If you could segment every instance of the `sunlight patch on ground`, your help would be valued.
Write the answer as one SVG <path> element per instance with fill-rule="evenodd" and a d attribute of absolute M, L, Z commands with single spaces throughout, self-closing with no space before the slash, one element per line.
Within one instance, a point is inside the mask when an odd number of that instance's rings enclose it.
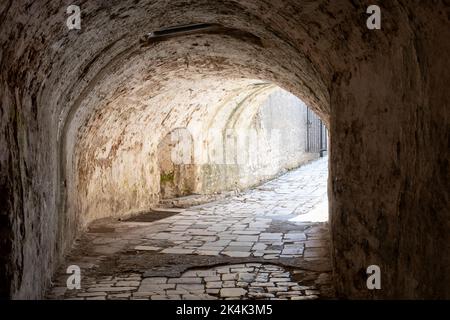
<path fill-rule="evenodd" d="M 289 221 L 294 222 L 327 222 L 328 220 L 328 200 L 325 196 L 324 201 L 323 201 L 318 204 L 305 214 L 299 215 L 296 217 L 289 220 Z"/>

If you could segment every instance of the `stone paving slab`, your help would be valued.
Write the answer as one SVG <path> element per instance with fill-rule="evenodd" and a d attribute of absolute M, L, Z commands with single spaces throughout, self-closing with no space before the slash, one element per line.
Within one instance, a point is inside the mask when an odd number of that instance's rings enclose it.
<path fill-rule="evenodd" d="M 327 182 L 327 159 L 323 158 L 297 169 L 252 190 L 221 200 L 181 210 L 179 214 L 151 222 L 130 222 L 104 221 L 93 224 L 68 259 L 71 264 L 80 265 L 84 275 L 82 290 L 66 290 L 64 281 L 68 278 L 64 271 L 56 275 L 55 286 L 48 292 L 48 298 L 85 299 L 254 299 L 311 299 L 323 296 L 330 296 L 331 289 L 330 284 L 331 278 L 327 272 L 306 273 L 300 269 L 291 270 L 275 263 L 281 263 L 299 266 L 317 261 L 329 262 L 329 238 L 327 225 L 313 222 L 289 222 L 326 202 Z M 122 267 L 136 272 L 123 272 L 121 264 L 110 267 L 104 264 L 119 260 L 125 262 L 130 254 L 178 257 L 179 264 L 188 259 L 191 269 L 177 277 L 168 276 L 167 269 L 171 265 L 155 267 L 144 272 L 135 265 L 127 265 Z M 256 263 L 232 263 L 228 266 L 218 266 L 205 269 L 195 269 L 195 263 L 201 257 L 221 258 L 229 261 L 255 259 Z M 303 277 L 298 282 L 299 274 Z"/>
<path fill-rule="evenodd" d="M 291 273 L 282 267 L 277 265 L 254 263 L 248 264 L 230 265 L 225 269 L 220 266 L 208 270 L 200 269 L 187 271 L 181 277 L 169 278 L 163 277 L 145 278 L 140 281 L 131 281 L 134 286 L 126 287 L 117 286 L 122 280 L 131 277 L 125 274 L 110 279 L 110 286 L 104 286 L 96 281 L 88 282 L 84 290 L 74 291 L 63 297 L 69 299 L 129 299 L 164 300 L 207 300 L 233 298 L 238 299 L 278 299 L 291 300 L 303 297 L 313 299 L 318 298 L 320 292 L 315 285 L 309 286 L 300 286 L 298 282 L 293 280 Z M 221 276 L 212 278 L 212 274 Z M 284 278 L 278 278 L 283 274 Z"/>

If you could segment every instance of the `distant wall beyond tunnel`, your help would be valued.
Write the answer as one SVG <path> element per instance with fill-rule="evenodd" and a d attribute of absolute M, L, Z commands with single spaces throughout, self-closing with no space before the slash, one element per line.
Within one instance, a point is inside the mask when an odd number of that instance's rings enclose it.
<path fill-rule="evenodd" d="M 227 190 L 247 188 L 272 178 L 285 171 L 299 166 L 318 157 L 317 153 L 306 153 L 307 107 L 303 102 L 291 94 L 278 88 L 267 91 L 255 96 L 251 95 L 241 103 L 237 109 L 221 111 L 229 114 L 223 127 L 213 127 L 208 133 L 205 160 L 198 168 L 198 181 L 196 192 L 206 194 Z"/>

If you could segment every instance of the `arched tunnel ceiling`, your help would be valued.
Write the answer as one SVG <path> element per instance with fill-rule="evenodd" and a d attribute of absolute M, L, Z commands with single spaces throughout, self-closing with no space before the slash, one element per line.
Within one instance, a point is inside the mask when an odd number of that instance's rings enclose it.
<path fill-rule="evenodd" d="M 95 3 L 89 3 L 85 11 L 91 13 L 83 18 L 83 32 L 79 34 L 75 32 L 59 40 L 55 39 L 52 47 L 61 66 L 55 80 L 63 87 L 67 84 L 67 89 L 54 94 L 65 94 L 61 99 L 69 99 L 65 104 L 66 108 L 78 108 L 83 98 L 97 82 L 102 82 L 111 93 L 120 81 L 117 73 L 127 78 L 128 71 L 115 72 L 113 77 L 110 72 L 125 65 L 148 62 L 149 71 L 165 62 L 180 63 L 179 67 L 173 66 L 174 70 L 178 68 L 182 70 L 189 64 L 203 66 L 211 72 L 222 73 L 227 69 L 234 75 L 244 74 L 248 77 L 273 81 L 292 92 L 317 109 L 325 116 L 328 112 L 328 94 L 323 74 L 329 63 L 325 60 L 320 63 L 313 63 L 317 59 L 327 59 L 323 56 L 315 56 L 295 46 L 296 38 L 300 38 L 304 47 L 312 37 L 307 34 L 285 35 L 289 30 L 299 32 L 298 27 L 302 22 L 288 20 L 287 16 L 275 22 L 276 15 L 265 17 L 263 21 L 257 14 L 264 10 L 265 3 L 261 2 L 260 7 L 251 7 L 244 10 L 246 4 L 231 2 L 211 8 L 205 3 L 200 3 L 192 8 L 192 12 L 184 12 L 181 16 L 171 17 L 169 12 L 181 4 L 174 1 L 163 5 L 167 12 L 161 15 L 158 4 L 146 5 L 143 1 L 137 9 L 133 6 L 127 7 L 125 1 L 116 7 L 108 5 L 105 10 L 89 8 Z M 228 35 L 199 35 L 173 39 L 160 43 L 146 45 L 140 41 L 145 34 L 160 27 L 171 25 L 184 24 L 192 22 L 213 22 L 245 31 L 261 39 L 261 46 Z M 65 49 L 68 45 L 84 49 L 76 59 Z M 336 44 L 327 43 L 326 38 L 315 36 L 313 41 L 322 42 L 329 47 Z M 108 25 L 108 21 L 117 16 L 128 17 Z M 78 78 L 83 80 L 78 84 L 64 82 Z M 160 79 L 157 71 L 152 73 L 156 82 Z M 61 115 L 63 124 L 71 119 L 65 120 L 66 110 Z M 280 7 L 279 11 L 292 9 Z M 96 88 L 96 93 L 102 93 L 101 89 Z M 311 5 L 310 10 L 314 10 L 316 5 Z M 163 69 L 172 68 L 166 64 Z M 93 36 L 97 41 L 90 41 Z M 110 83 L 116 83 L 112 88 Z M 308 32 L 314 31 L 308 28 Z"/>
<path fill-rule="evenodd" d="M 81 210 L 88 221 L 92 220 L 86 212 L 109 211 L 95 205 L 101 202 L 97 199 L 98 189 L 105 190 L 106 186 L 97 182 L 107 179 L 97 170 L 109 167 L 116 176 L 114 184 L 126 183 L 123 179 L 134 181 L 143 179 L 136 176 L 124 178 L 124 158 L 135 164 L 145 163 L 145 157 L 155 158 L 154 149 L 162 137 L 175 127 L 189 127 L 192 133 L 206 132 L 221 122 L 226 125 L 227 113 L 215 114 L 227 103 L 231 109 L 254 91 L 254 85 L 261 84 L 274 88 L 270 82 L 284 86 L 305 99 L 327 119 L 328 109 L 328 95 L 321 80 L 311 64 L 288 58 L 296 54 L 295 50 L 281 41 L 261 38 L 255 42 L 232 34 L 198 34 L 173 38 L 160 42 L 149 42 L 142 36 L 135 42 L 118 54 L 111 53 L 112 46 L 93 59 L 84 76 L 88 78 L 91 71 L 95 73 L 76 99 L 68 103 L 62 111 L 59 130 L 61 167 L 60 175 L 67 183 L 68 192 L 60 197 L 70 212 L 73 203 L 84 203 Z M 119 199 L 129 199 L 129 189 L 112 186 Z M 107 59 L 104 66 L 95 71 L 93 65 L 102 59 Z M 87 198 L 72 200 L 73 194 L 88 193 Z M 154 169 L 146 167 L 142 171 L 151 176 Z M 132 157 L 123 156 L 130 149 L 135 150 Z M 115 214 L 125 209 L 115 208 Z M 248 119 L 252 119 L 251 112 L 247 113 Z M 95 200 L 89 198 L 90 194 L 94 195 Z M 142 154 L 136 159 L 136 153 Z M 136 201 L 142 204 L 147 201 Z M 146 188 L 140 188 L 144 193 Z"/>
<path fill-rule="evenodd" d="M 143 104 L 154 95 L 170 95 L 164 87 L 166 82 L 170 79 L 182 79 L 194 87 L 201 88 L 195 82 L 207 77 L 213 77 L 225 79 L 248 78 L 275 82 L 293 91 L 312 105 L 323 115 L 327 115 L 328 101 L 326 89 L 317 94 L 310 89 L 313 78 L 300 91 L 295 84 L 301 80 L 295 72 L 286 73 L 285 69 L 296 70 L 300 73 L 305 74 L 302 66 L 284 56 L 265 48 L 261 48 L 223 35 L 196 35 L 149 45 L 140 43 L 127 57 L 120 55 L 120 62 L 115 59 L 98 72 L 85 90 L 61 116 L 65 121 L 60 124 L 62 129 L 64 126 L 82 125 L 92 111 L 102 109 L 102 105 L 112 105 L 116 99 L 128 99 L 135 102 L 139 101 Z"/>

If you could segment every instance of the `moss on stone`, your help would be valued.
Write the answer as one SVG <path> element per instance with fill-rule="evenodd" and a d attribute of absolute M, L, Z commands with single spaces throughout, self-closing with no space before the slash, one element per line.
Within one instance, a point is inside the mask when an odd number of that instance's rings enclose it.
<path fill-rule="evenodd" d="M 169 182 L 173 182 L 174 180 L 174 172 L 169 172 L 167 173 L 161 173 L 160 176 L 160 182 L 162 183 Z"/>

